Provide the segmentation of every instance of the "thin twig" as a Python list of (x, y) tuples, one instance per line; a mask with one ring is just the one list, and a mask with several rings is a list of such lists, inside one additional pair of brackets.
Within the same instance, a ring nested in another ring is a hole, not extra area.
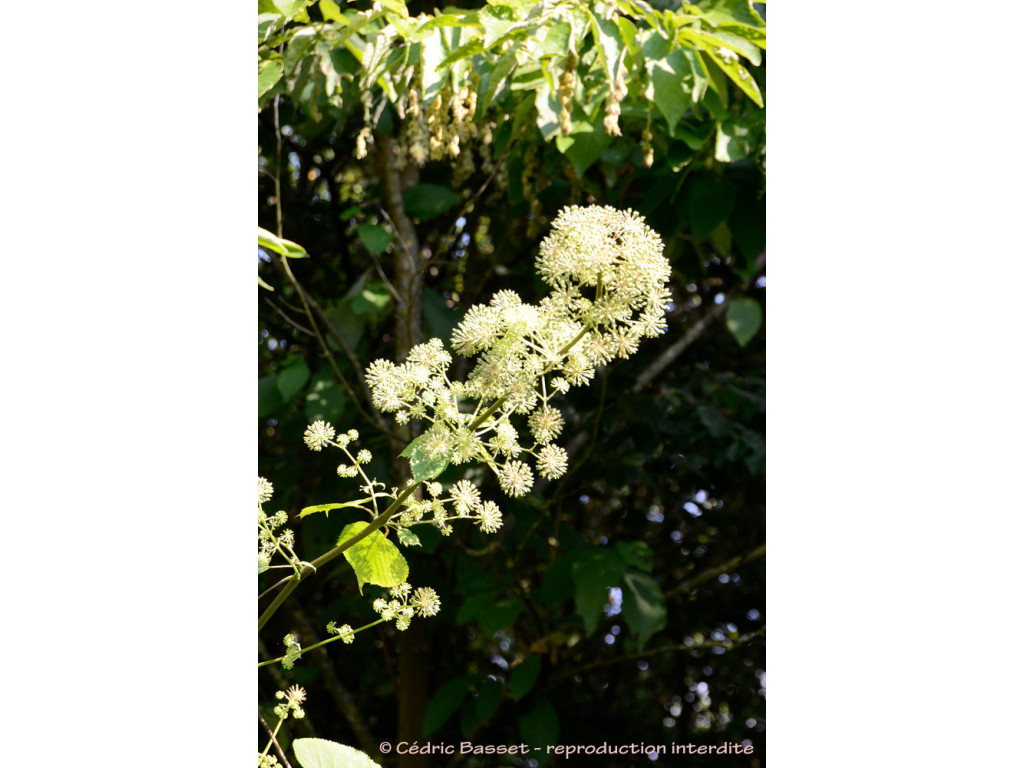
[(284, 768), (291, 768), (290, 764), (286, 758), (283, 750), (277, 740), (273, 731), (269, 726), (261, 713), (258, 713), (260, 722), (266, 730), (274, 746), (276, 751), (282, 762)]
[(310, 336), (315, 336), (313, 331), (301, 325), (288, 316), (287, 314), (272, 301), (268, 297), (264, 297), (264, 301), (270, 306), (290, 325), (296, 329)]
[(742, 636), (734, 640), (724, 641), (710, 641), (688, 645), (684, 644), (671, 645), (622, 655), (607, 659), (597, 660), (553, 676), (549, 685), (600, 666), (606, 666), (632, 660), (645, 659), (651, 656), (665, 653), (680, 652), (689, 653), (716, 648), (721, 648), (727, 651), (733, 650), (765, 634), (765, 627), (763, 626), (757, 630)]
[(675, 587), (665, 592), (665, 597), (668, 598), (680, 593), (689, 593), (701, 584), (717, 577), (721, 574), (732, 571), (743, 565), (765, 557), (766, 553), (766, 544), (762, 544), (749, 553), (732, 558), (724, 563), (704, 571), (687, 580), (682, 582)]

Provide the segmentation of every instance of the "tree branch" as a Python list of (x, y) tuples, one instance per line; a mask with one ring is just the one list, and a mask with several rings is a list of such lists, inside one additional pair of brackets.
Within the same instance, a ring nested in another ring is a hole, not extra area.
[(284, 768), (292, 768), (285, 756), (284, 751), (279, 744), (273, 731), (269, 726), (261, 713), (258, 713), (260, 722), (268, 733), (277, 753), (281, 760)]
[(666, 598), (682, 593), (690, 593), (701, 584), (715, 578), (721, 574), (732, 571), (741, 566), (762, 558), (766, 557), (766, 544), (762, 544), (747, 554), (734, 557), (722, 564), (704, 571), (672, 588), (665, 593)]
[(671, 645), (622, 655), (607, 659), (598, 660), (573, 669), (567, 670), (552, 677), (549, 686), (561, 680), (577, 675), (595, 668), (619, 663), (625, 661), (645, 659), (657, 654), (678, 652), (691, 653), (697, 651), (715, 648), (722, 648), (726, 651), (731, 651), (765, 634), (765, 627), (763, 626), (754, 632), (741, 636), (735, 640), (721, 641), (710, 641), (688, 645), (684, 644)]

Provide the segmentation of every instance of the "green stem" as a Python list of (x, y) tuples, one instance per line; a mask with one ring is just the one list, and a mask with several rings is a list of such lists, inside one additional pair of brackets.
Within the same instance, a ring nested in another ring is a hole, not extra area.
[[(333, 642), (343, 639), (341, 635), (338, 635), (302, 649), (301, 653), (304, 654)], [(376, 621), (354, 630), (353, 634), (363, 631), (379, 624), (386, 620), (382, 618)], [(281, 661), (286, 657), (282, 656), (277, 658), (258, 663), (258, 668), (276, 663)]]
[(300, 573), (292, 577), (275, 599), (259, 617), (258, 631), (262, 629), (269, 620), (303, 579), (340, 555), (349, 548), (382, 527), (396, 513), (403, 503), (421, 483), (416, 483), (408, 486), (381, 515), (376, 518), (365, 528), (351, 538), (335, 547), (305, 566)]

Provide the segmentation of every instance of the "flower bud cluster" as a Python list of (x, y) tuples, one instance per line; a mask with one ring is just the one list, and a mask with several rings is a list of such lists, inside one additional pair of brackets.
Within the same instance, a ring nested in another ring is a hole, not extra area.
[(268, 515), (263, 509), (263, 504), (267, 502), (272, 498), (273, 490), (272, 484), (264, 478), (258, 477), (258, 561), (261, 568), (269, 566), (274, 555), (279, 552), (286, 557), (293, 566), (297, 568), (299, 560), (291, 549), (294, 544), (294, 533), (289, 529), (282, 528), (288, 521), (287, 511), (279, 511), (273, 515)]
[(283, 702), (275, 707), (274, 713), (284, 721), (290, 714), (297, 719), (302, 719), (305, 715), (301, 705), (306, 700), (306, 694), (303, 688), (297, 686), (293, 686), (285, 691), (277, 691), (275, 695), (277, 699)]

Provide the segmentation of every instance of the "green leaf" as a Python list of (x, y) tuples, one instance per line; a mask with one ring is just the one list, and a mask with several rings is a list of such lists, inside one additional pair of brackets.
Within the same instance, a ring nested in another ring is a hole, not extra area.
[(519, 731), (523, 741), (531, 747), (540, 747), (541, 751), (528, 753), (536, 759), (542, 757), (547, 757), (547, 746), (558, 744), (559, 726), (559, 721), (557, 713), (550, 701), (546, 698), (542, 698), (533, 709), (519, 719)]
[(297, 13), (309, 0), (274, 0), (274, 4), (283, 15), (287, 16), (291, 16)]
[(377, 313), (386, 307), (392, 299), (383, 281), (367, 280), (362, 283), (360, 290), (352, 294), (350, 309), (354, 314), (362, 316)]
[(501, 703), (502, 695), (502, 685), (495, 680), (487, 678), (483, 683), (475, 705), (476, 723), (489, 723), (497, 711)]
[(467, 623), (477, 618), (482, 610), (493, 603), (498, 594), (496, 591), (488, 591), (468, 596), (463, 602), (456, 614), (456, 623), (460, 625)]
[(539, 56), (564, 56), (569, 50), (570, 40), (572, 32), (572, 26), (569, 22), (560, 21), (548, 24), (546, 36), (534, 55)]
[(626, 564), (647, 573), (652, 572), (654, 566), (653, 561), (653, 553), (649, 546), (643, 541), (633, 541), (629, 542), (619, 542), (616, 546), (616, 550)]
[(269, 565), (260, 563), (258, 565), (258, 574), (262, 574), (264, 572), (269, 569)]
[[(408, 564), (396, 546), (384, 537), (380, 530), (375, 530), (365, 538), (345, 550), (343, 554), (356, 573), (360, 595), (364, 584), (369, 583), (384, 587), (393, 587), (406, 581), (409, 573)], [(338, 546), (350, 539), (369, 526), (369, 522), (357, 521), (345, 526), (338, 540)]]
[(298, 360), (282, 370), (277, 376), (277, 387), (281, 395), (284, 404), (288, 404), (302, 389), (310, 377), (310, 370), (304, 361)]
[(516, 52), (520, 46), (513, 46), (510, 50), (501, 55), (493, 65), (484, 73), (485, 82), (479, 102), (476, 115), (481, 117), (492, 102), (503, 82), (515, 67), (517, 63)]
[(443, 339), (450, 339), (455, 327), (461, 322), (463, 314), (457, 307), (452, 308), (448, 307), (446, 299), (439, 293), (426, 286), (424, 290), (423, 303), (423, 311), (426, 324), (431, 336)]
[(342, 14), (340, 7), (334, 0), (319, 0), (319, 8), (323, 17), (326, 21), (346, 24), (347, 20)]
[(300, 512), (299, 516), (300, 518), (313, 514), (324, 512), (326, 517), (330, 510), (345, 508), (358, 508), (365, 509), (367, 504), (372, 500), (369, 497), (359, 500), (342, 503), (332, 503), (310, 506), (303, 508)]
[(423, 736), (428, 737), (438, 730), (456, 710), (468, 693), (471, 678), (466, 675), (453, 679), (444, 684), (433, 697), (427, 706), (423, 716)]
[[(537, 125), (545, 141), (549, 140), (559, 132), (561, 103), (545, 77), (536, 88), (534, 103), (537, 111)], [(524, 98), (524, 103), (529, 103)]]
[(679, 31), (679, 35), (684, 39), (696, 44), (738, 87), (760, 107), (764, 107), (764, 102), (757, 85), (747, 69), (740, 65), (735, 45), (713, 34), (700, 31), (690, 28), (684, 28)]
[(375, 256), (380, 256), (391, 242), (394, 237), (393, 233), (381, 226), (373, 224), (365, 223), (358, 227), (357, 234), (359, 238), (367, 249)]
[(583, 620), (588, 634), (593, 633), (603, 613), (603, 607), (607, 602), (608, 588), (618, 586), (625, 565), (617, 551), (611, 549), (593, 548), (573, 553), (572, 577), (576, 587), (576, 607)]
[(307, 257), (308, 254), (303, 247), (292, 241), (281, 238), (262, 228), (258, 228), (258, 242), (259, 246), (273, 251), (290, 258), (298, 258)]
[(437, 456), (431, 454), (427, 446), (434, 436), (428, 431), (411, 442), (400, 455), (410, 459), (413, 475), (413, 482), (417, 483), (432, 479), (441, 473), (449, 465), (450, 455), (447, 451), (440, 452)]
[(534, 686), (541, 668), (541, 659), (539, 655), (531, 655), (520, 664), (512, 669), (509, 678), (509, 684), (512, 697), (516, 702), (522, 699)]
[(688, 214), (691, 223), (692, 235), (695, 241), (703, 240), (719, 223), (726, 220), (733, 209), (736, 191), (733, 182), (706, 174), (693, 179), (689, 197)]
[(481, 627), (486, 633), (491, 634), (511, 625), (523, 610), (524, 606), (522, 600), (518, 598), (510, 598), (487, 604), (479, 613), (478, 618)]
[(460, 46), (446, 56), (442, 60), (438, 66), (441, 67), (447, 67), (457, 62), (483, 52), (484, 48), (481, 38), (475, 38)]
[(622, 584), (622, 611), (623, 617), (630, 629), (638, 635), (641, 647), (657, 631), (664, 628), (666, 624), (667, 612), (665, 597), (658, 583), (650, 576), (630, 571), (624, 574)]
[(448, 188), (426, 183), (413, 186), (403, 191), (403, 199), (407, 213), (422, 220), (428, 220), (436, 217), (461, 202), (461, 198)]
[(739, 297), (732, 301), (726, 311), (726, 326), (741, 347), (745, 347), (757, 333), (763, 322), (763, 314), (759, 303), (754, 299), (747, 297)]
[(379, 768), (381, 766), (364, 753), (351, 747), (327, 740), (316, 738), (300, 738), (293, 741), (293, 747), (296, 759), (303, 768)]
[(258, 380), (258, 418), (261, 420), (272, 416), (277, 410), (283, 406), (283, 402), (280, 392), (277, 387), (277, 377), (273, 375), (262, 377)]
[(729, 224), (734, 241), (740, 252), (751, 265), (757, 255), (766, 246), (766, 210), (764, 198), (758, 199), (756, 193), (741, 190), (735, 208), (729, 219)]
[(572, 130), (569, 136), (556, 136), (556, 146), (572, 163), (578, 175), (582, 177), (587, 168), (599, 159), (612, 142), (614, 138), (604, 130), (603, 121), (592, 124), (585, 119), (583, 114), (579, 112), (579, 120), (574, 115)]
[(436, 71), (445, 55), (445, 44), (442, 29), (437, 29), (433, 34), (424, 39), (421, 45), (421, 87), (425, 108), (439, 95), (449, 70)]
[(398, 541), (404, 546), (422, 546), (419, 537), (408, 528), (398, 527), (396, 530)]
[(693, 95), (700, 90), (695, 81), (690, 59), (679, 49), (668, 51), (668, 42), (655, 33), (645, 44), (644, 49), (650, 80), (647, 90), (647, 94), (665, 118), (668, 125), (669, 134), (673, 136), (676, 123), (681, 119), (694, 101)]
[(258, 98), (262, 97), (271, 88), (275, 85), (280, 78), (283, 70), (283, 65), (281, 59), (277, 57), (259, 62), (258, 81)]
[(749, 133), (748, 127), (733, 120), (729, 120), (717, 126), (715, 155), (715, 159), (721, 162), (733, 162), (747, 158), (750, 150), (748, 137)]
[(481, 10), (477, 16), (485, 31), (484, 40), (484, 47), (489, 48), (511, 30), (516, 24), (512, 11), (506, 6), (490, 6)]
[(325, 370), (316, 374), (308, 388), (305, 400), (305, 413), (307, 424), (319, 420), (334, 423), (342, 420), (346, 410), (346, 396), (340, 385), (335, 380), (332, 373)]

